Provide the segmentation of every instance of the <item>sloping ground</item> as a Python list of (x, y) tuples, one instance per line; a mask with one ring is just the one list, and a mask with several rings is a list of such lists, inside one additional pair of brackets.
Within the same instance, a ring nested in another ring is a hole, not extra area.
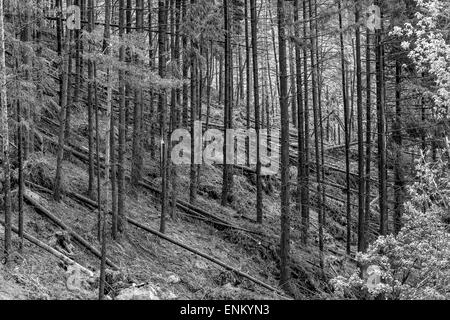
[[(117, 243), (109, 240), (108, 255), (121, 269), (124, 274), (121, 286), (126, 287), (135, 284), (148, 283), (157, 290), (159, 298), (201, 299), (206, 298), (272, 298), (271, 294), (250, 282), (240, 279), (207, 261), (171, 244), (128, 226), (128, 237)], [(204, 223), (183, 218), (176, 221), (168, 221), (167, 234), (175, 239), (269, 283), (276, 286), (276, 280), (265, 264), (254, 260), (239, 243), (234, 243), (223, 238), (216, 229)], [(22, 256), (13, 263), (12, 272), (14, 282), (27, 289), (29, 293), (25, 298), (76, 299), (96, 298), (95, 288), (85, 292), (72, 292), (67, 289), (68, 276), (56, 258), (40, 249), (26, 243)], [(99, 248), (96, 238), (96, 213), (68, 198), (59, 203), (54, 203), (48, 195), (34, 193), (33, 197), (41, 204), (90, 243)], [(159, 223), (158, 203), (151, 195), (141, 192), (138, 200), (126, 199), (128, 216), (157, 230)], [(57, 248), (55, 235), (59, 229), (37, 214), (28, 206), (25, 215), (25, 227), (27, 232), (44, 242)], [(66, 162), (64, 168), (66, 185), (82, 194), (81, 184), (87, 181), (86, 171), (71, 162)], [(78, 246), (75, 246), (73, 259), (82, 265), (93, 270), (98, 270), (99, 260)], [(48, 166), (48, 175), (53, 176), (55, 162), (52, 155), (43, 155), (42, 162)], [(232, 238), (234, 236), (231, 232), (227, 235)]]
[[(223, 208), (213, 199), (220, 195), (221, 173), (220, 168), (205, 166), (200, 179), (200, 195), (196, 205), (241, 227), (261, 232), (262, 236), (233, 231), (219, 231), (207, 223), (188, 216), (183, 212), (178, 212), (178, 219), (167, 221), (167, 235), (181, 242), (220, 260), (275, 287), (278, 283), (278, 253), (279, 221), (278, 194), (269, 187), (264, 197), (265, 224), (261, 227), (253, 223), (255, 192), (251, 178), (235, 175), (234, 201), (230, 208)], [(167, 242), (128, 225), (127, 237), (117, 242), (109, 240), (108, 257), (119, 266), (123, 273), (119, 284), (114, 284), (116, 291), (110, 295), (115, 296), (120, 289), (130, 287), (133, 283), (139, 285), (148, 284), (156, 293), (155, 297), (163, 299), (226, 299), (279, 298), (266, 290), (247, 280), (242, 279), (205, 260)], [(14, 274), (12, 283), (26, 289), (26, 298), (37, 299), (95, 299), (97, 294), (95, 286), (80, 292), (69, 290), (67, 283), (69, 276), (56, 257), (27, 243), (22, 254), (13, 265)], [(32, 197), (95, 247), (100, 248), (96, 237), (97, 213), (66, 196), (61, 203), (55, 203), (50, 196), (35, 190)], [(327, 289), (320, 277), (316, 277), (318, 265), (315, 243), (306, 251), (298, 245), (298, 232), (294, 230), (292, 242), (294, 277), (299, 289), (297, 298), (317, 298)], [(126, 198), (126, 211), (128, 216), (154, 229), (159, 229), (159, 199), (141, 189), (137, 199)], [(36, 213), (31, 207), (26, 207), (25, 226), (27, 232), (56, 248), (56, 235), (60, 229)], [(67, 191), (85, 194), (87, 185), (87, 171), (86, 165), (68, 154), (64, 166), (64, 186)], [(54, 154), (47, 152), (35, 155), (30, 163), (31, 177), (35, 182), (50, 188), (55, 169)], [(95, 272), (99, 267), (99, 260), (83, 248), (76, 245), (72, 259)], [(180, 198), (188, 198), (182, 190), (188, 190), (188, 172), (186, 168), (178, 169)], [(150, 177), (158, 170), (146, 155), (146, 171)], [(316, 220), (312, 211), (312, 224)]]
[(26, 294), (24, 292), (23, 288), (14, 282), (10, 280), (6, 280), (4, 276), (2, 275), (3, 271), (0, 271), (0, 300), (17, 300), (24, 299), (26, 298)]
[[(277, 288), (278, 280), (278, 245), (280, 230), (278, 179), (264, 180), (264, 226), (254, 224), (255, 192), (254, 178), (237, 171), (234, 177), (233, 201), (229, 208), (220, 207), (221, 183), (221, 167), (203, 166), (199, 182), (199, 197), (195, 205), (244, 229), (258, 231), (261, 235), (250, 234), (239, 231), (219, 231), (204, 221), (193, 218), (181, 211), (177, 211), (178, 218), (167, 222), (167, 235)], [(207, 261), (161, 239), (129, 226), (127, 237), (117, 242), (109, 240), (108, 257), (119, 266), (123, 274), (111, 293), (113, 297), (122, 289), (129, 287), (134, 283), (140, 286), (147, 285), (147, 297), (166, 299), (228, 299), (279, 298), (261, 287), (238, 277)], [(300, 245), (300, 220), (293, 207), (291, 249), (294, 282), (297, 288), (296, 298), (329, 298), (327, 280), (349, 262), (342, 255), (342, 244), (325, 231), (326, 247), (324, 273), (319, 269), (317, 214), (311, 211), (311, 244), (306, 249)], [(95, 284), (81, 292), (69, 290), (67, 283), (69, 276), (56, 258), (40, 249), (27, 244), (22, 258), (17, 261), (14, 282), (27, 289), (27, 298), (43, 299), (95, 299), (97, 295)], [(46, 208), (95, 247), (100, 248), (96, 236), (97, 212), (67, 197), (60, 203), (55, 203), (48, 194), (35, 192), (33, 196)], [(126, 198), (126, 212), (129, 217), (154, 229), (159, 227), (159, 199), (142, 188), (136, 198)], [(36, 154), (29, 163), (30, 176), (33, 181), (51, 189), (55, 168), (55, 160), (52, 147), (45, 145), (43, 154)], [(66, 152), (67, 160), (64, 164), (64, 187), (67, 191), (85, 194), (87, 187), (87, 165)], [(26, 231), (57, 249), (56, 236), (59, 229), (40, 216), (31, 207), (26, 207)], [(76, 246), (73, 257), (75, 261), (95, 272), (99, 267), (99, 260), (83, 248)], [(178, 167), (178, 182), (179, 198), (187, 201), (189, 185), (189, 168)], [(157, 164), (145, 154), (145, 174), (155, 185), (159, 184)], [(73, 122), (76, 135), (72, 142), (82, 149), (87, 143), (83, 134), (77, 134), (77, 123)], [(339, 229), (343, 226), (329, 218), (329, 223)], [(341, 211), (337, 207), (335, 215), (339, 216)], [(73, 119), (81, 119), (84, 115), (77, 115)]]
[[(254, 224), (255, 215), (256, 189), (253, 177), (237, 171), (234, 177), (233, 201), (229, 208), (220, 207), (221, 183), (221, 167), (204, 166), (199, 181), (199, 196), (195, 205), (237, 226), (254, 231), (259, 231), (261, 235), (229, 230), (217, 230), (206, 221), (198, 220), (178, 210), (176, 219), (167, 219), (167, 235), (183, 243), (207, 254), (274, 287), (278, 287), (278, 245), (280, 232), (279, 183), (279, 179), (268, 179), (264, 181), (264, 226)], [(120, 298), (187, 299), (271, 299), (280, 297), (247, 280), (241, 278), (206, 260), (132, 226), (128, 226), (127, 236), (119, 241), (108, 240), (108, 257), (121, 268), (122, 274), (109, 282), (110, 295), (113, 299), (121, 290), (128, 288), (127, 293)], [(0, 292), (5, 292), (5, 298), (24, 299), (94, 299), (98, 296), (95, 282), (81, 290), (73, 290), (70, 286), (70, 275), (58, 259), (44, 250), (25, 242), (23, 253), (14, 253), (15, 258), (10, 269), (5, 269), (0, 280)], [(319, 269), (317, 214), (311, 211), (311, 239), (309, 247), (305, 248), (300, 245), (300, 219), (293, 209), (291, 240), (292, 271), (297, 290), (295, 298), (329, 298), (327, 279), (349, 262), (342, 255), (342, 244), (325, 231), (326, 247), (324, 273)], [(96, 211), (66, 196), (61, 203), (55, 203), (48, 194), (33, 189), (33, 197), (43, 206), (96, 248), (100, 247), (96, 236), (97, 215)], [(137, 198), (126, 197), (126, 215), (154, 229), (159, 229), (160, 209), (159, 199), (144, 189), (140, 189)], [(34, 182), (51, 189), (55, 168), (54, 146), (44, 143), (44, 154), (35, 154), (28, 162), (27, 172)], [(26, 206), (25, 215), (25, 231), (58, 250), (57, 235), (61, 230), (47, 219), (37, 214), (33, 208)], [(65, 190), (85, 195), (88, 181), (86, 164), (66, 152), (63, 183)], [(72, 114), (72, 124), (71, 144), (85, 150), (87, 145), (87, 116), (84, 107)], [(95, 272), (99, 269), (100, 261), (84, 248), (75, 244), (72, 259)], [(145, 175), (155, 186), (159, 186), (158, 165), (147, 153), (144, 157)], [(187, 201), (189, 186), (189, 169), (178, 167), (178, 182), (179, 198)], [(58, 132), (58, 125), (46, 122), (36, 126), (54, 134)], [(104, 138), (105, 118), (100, 118), (100, 136)], [(344, 227), (330, 218), (329, 223), (339, 229)], [(341, 208), (334, 208), (336, 217), (342, 216)], [(220, 114), (218, 105), (212, 112)], [(53, 106), (50, 113), (58, 114)], [(99, 141), (103, 150), (103, 139)]]

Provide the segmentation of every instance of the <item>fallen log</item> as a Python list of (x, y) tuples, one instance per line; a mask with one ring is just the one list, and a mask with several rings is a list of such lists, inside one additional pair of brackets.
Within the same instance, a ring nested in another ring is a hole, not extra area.
[[(231, 225), (226, 221), (204, 211), (198, 208), (193, 207), (191, 204), (178, 200), (177, 201), (177, 207), (192, 214), (204, 216), (217, 221), (211, 221), (211, 223), (221, 224), (221, 227), (228, 227), (228, 228), (242, 231), (255, 234), (259, 234), (259, 232), (249, 230)], [(87, 156), (81, 152), (77, 151), (70, 147), (64, 145), (64, 150), (65, 150), (71, 153), (81, 160), (87, 162), (89, 160)], [(160, 194), (160, 190), (150, 184), (147, 180), (146, 182), (140, 182), (141, 186), (155, 193)], [(44, 135), (44, 137), (54, 144), (58, 144), (51, 136)], [(104, 164), (102, 162), (99, 167), (104, 168)], [(129, 176), (125, 178), (130, 179)]]
[(216, 264), (245, 278), (271, 291), (280, 295), (284, 298), (291, 299), (286, 297), (284, 292), (261, 281), (221, 261), (202, 252), (188, 246), (157, 231), (134, 220), (130, 218), (127, 218), (128, 223), (136, 227), (154, 235), (167, 241), (182, 248), (203, 258)]
[[(92, 271), (86, 268), (55, 249), (34, 237), (26, 233), (23, 233), (23, 237), (31, 243), (39, 247), (55, 256), (65, 263), (70, 266), (76, 266), (81, 270), (86, 273), (90, 276), (94, 275)], [(13, 226), (12, 227), (12, 231), (17, 234), (19, 234), (19, 232), (17, 228)], [(1, 225), (5, 226), (5, 222), (1, 221), (0, 222)]]
[[(36, 212), (46, 217), (58, 226), (69, 233), (73, 239), (86, 248), (92, 253), (99, 258), (101, 258), (101, 254), (99, 250), (98, 250), (92, 246), (84, 239), (63, 222), (51, 213), (28, 194), (26, 193), (24, 196), (24, 200), (29, 204), (34, 207)], [(115, 270), (119, 270), (120, 268), (108, 259), (106, 259), (106, 263)]]
[[(284, 292), (265, 283), (224, 263), (217, 259), (190, 247), (175, 240), (132, 219), (127, 217), (127, 222), (132, 225), (138, 228), (148, 232), (174, 244), (184, 249), (202, 257), (216, 264), (221, 266), (230, 271), (234, 272), (239, 275), (269, 290), (281, 294), (284, 298)], [(71, 193), (71, 195), (88, 204), (95, 207), (98, 204), (94, 201), (81, 195), (75, 193)], [(111, 214), (111, 212), (108, 213)]]
[[(190, 214), (204, 217), (210, 219), (209, 221), (214, 224), (219, 226), (241, 231), (254, 234), (260, 234), (260, 232), (250, 230), (231, 225), (228, 221), (225, 220), (196, 207), (189, 203), (181, 200), (177, 200), (177, 207), (185, 211)], [(140, 183), (141, 186), (155, 193), (160, 194), (160, 190), (154, 187), (148, 180), (144, 179)]]

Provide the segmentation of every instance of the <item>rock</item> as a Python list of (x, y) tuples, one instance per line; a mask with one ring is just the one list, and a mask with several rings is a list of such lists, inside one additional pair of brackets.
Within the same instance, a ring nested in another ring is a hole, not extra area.
[(167, 282), (170, 284), (176, 284), (180, 282), (181, 281), (180, 277), (175, 274), (173, 274), (168, 277)]
[(84, 293), (88, 292), (91, 288), (91, 284), (94, 280), (94, 273), (86, 274), (85, 270), (80, 269), (80, 265), (75, 264), (73, 265), (69, 265), (66, 272), (67, 276), (66, 286), (69, 291), (80, 292)]
[(198, 269), (202, 269), (204, 270), (208, 269), (208, 265), (203, 261), (199, 260), (197, 260), (194, 265), (196, 265), (194, 266)]
[(160, 300), (160, 299), (156, 290), (152, 287), (148, 285), (147, 286), (138, 288), (136, 287), (132, 287), (122, 290), (116, 298), (116, 300)]

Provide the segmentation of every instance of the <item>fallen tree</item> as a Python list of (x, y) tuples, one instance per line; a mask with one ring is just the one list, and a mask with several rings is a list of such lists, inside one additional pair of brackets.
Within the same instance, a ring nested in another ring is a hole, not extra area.
[[(101, 254), (99, 250), (98, 250), (92, 246), (84, 239), (63, 222), (51, 213), (44, 207), (40, 204), (31, 196), (27, 192), (24, 195), (24, 200), (29, 204), (34, 207), (34, 208), (37, 213), (42, 215), (50, 220), (55, 224), (70, 234), (72, 238), (87, 249), (92, 253), (99, 258), (101, 258)], [(108, 259), (106, 259), (106, 263), (115, 270), (121, 269), (115, 264)]]
[[(81, 265), (60, 252), (41, 241), (34, 237), (26, 233), (23, 233), (24, 239), (28, 240), (31, 243), (50, 253), (56, 257), (58, 258), (69, 266), (75, 266), (90, 276), (94, 276), (94, 273), (90, 270)], [(12, 227), (12, 231), (17, 234), (19, 234), (19, 232), (17, 228), (13, 226)], [(5, 226), (5, 222), (1, 221), (0, 222), (1, 225)]]

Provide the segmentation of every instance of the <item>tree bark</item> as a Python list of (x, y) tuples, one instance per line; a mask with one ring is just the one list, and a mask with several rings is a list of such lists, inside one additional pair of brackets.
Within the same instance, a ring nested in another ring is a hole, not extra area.
[(355, 10), (355, 17), (356, 29), (355, 33), (356, 73), (357, 108), (357, 119), (358, 141), (358, 251), (364, 251), (366, 246), (366, 236), (364, 204), (365, 197), (364, 168), (364, 149), (363, 116), (362, 76), (361, 53), (361, 36), (359, 22), (360, 24), (360, 14), (361, 8), (359, 3), (356, 3)]
[(279, 77), (280, 89), (280, 101), (281, 123), (283, 123), (281, 130), (281, 226), (280, 257), (281, 261), (280, 268), (280, 286), (287, 291), (290, 292), (290, 277), (289, 262), (290, 240), (290, 199), (289, 176), (289, 116), (288, 93), (287, 87), (288, 85), (287, 64), (286, 49), (286, 16), (283, 0), (277, 0), (278, 14), (279, 51), (279, 69), (280, 73)]

